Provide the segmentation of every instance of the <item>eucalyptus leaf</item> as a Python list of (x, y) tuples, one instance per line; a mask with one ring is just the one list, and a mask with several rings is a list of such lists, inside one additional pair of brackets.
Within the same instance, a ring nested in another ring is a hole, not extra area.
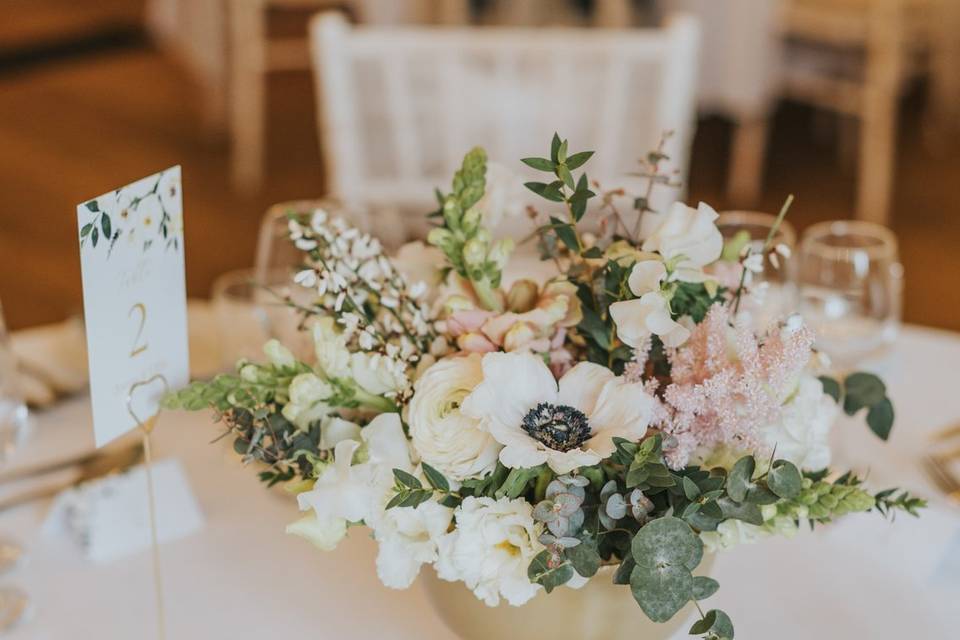
[(623, 585), (630, 584), (630, 580), (632, 572), (636, 564), (632, 557), (626, 556), (616, 570), (613, 577), (613, 583)]
[(660, 623), (668, 621), (690, 601), (693, 591), (693, 576), (685, 566), (670, 564), (654, 568), (642, 566), (638, 564), (631, 573), (630, 585), (632, 594), (644, 612), (652, 621)]
[(862, 408), (871, 407), (883, 401), (886, 396), (886, 389), (884, 383), (875, 375), (863, 372), (857, 372), (846, 377), (844, 381), (844, 411), (849, 415), (853, 415)]
[(631, 546), (632, 555), (638, 566), (651, 569), (666, 565), (684, 566), (690, 572), (698, 566), (702, 558), (703, 546), (701, 541), (688, 524), (676, 517), (669, 516), (654, 520), (640, 529), (634, 537)]
[(870, 407), (867, 416), (867, 423), (872, 432), (882, 440), (886, 441), (890, 434), (894, 421), (895, 414), (893, 406), (889, 398), (884, 398), (882, 401)]
[(696, 500), (700, 496), (701, 492), (696, 483), (688, 477), (683, 477), (682, 484), (684, 493), (688, 500)]
[(708, 637), (723, 640), (734, 640), (734, 630), (732, 622), (727, 614), (721, 610), (714, 609), (707, 612), (702, 618), (692, 625), (689, 631), (690, 635), (700, 635), (709, 634)]
[(778, 460), (773, 463), (767, 477), (767, 485), (772, 492), (781, 498), (786, 499), (792, 499), (799, 495), (802, 488), (802, 477), (796, 466), (791, 462), (784, 460)]
[(539, 553), (533, 560), (528, 568), (528, 579), (532, 582), (537, 583), (542, 585), (548, 594), (555, 588), (564, 584), (572, 578), (574, 574), (574, 569), (569, 563), (565, 563), (555, 568), (551, 568), (549, 565), (551, 555), (549, 551), (545, 550)]
[(756, 504), (746, 503), (740, 503), (733, 500), (727, 495), (718, 499), (717, 503), (721, 509), (724, 516), (727, 518), (737, 519), (751, 524), (762, 525), (764, 521), (760, 509)]
[(825, 393), (831, 396), (835, 402), (839, 403), (841, 398), (842, 392), (840, 384), (836, 379), (828, 376), (820, 376), (819, 379), (822, 385), (824, 393)]
[(742, 502), (746, 499), (748, 490), (752, 487), (752, 478), (756, 465), (755, 460), (752, 456), (748, 455), (741, 458), (736, 462), (727, 479), (727, 491), (730, 497), (737, 502)]
[(693, 590), (692, 588), (693, 599), (698, 600), (702, 600), (714, 595), (719, 588), (719, 583), (712, 578), (705, 576), (695, 576), (693, 580)]
[(601, 558), (595, 546), (587, 543), (583, 543), (570, 548), (566, 549), (565, 554), (578, 574), (584, 577), (591, 577), (595, 575), (599, 568), (601, 563)]

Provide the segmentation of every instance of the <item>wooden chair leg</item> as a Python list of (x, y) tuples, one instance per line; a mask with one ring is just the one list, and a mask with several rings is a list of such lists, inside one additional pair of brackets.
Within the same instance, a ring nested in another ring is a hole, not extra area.
[(727, 187), (727, 194), (733, 206), (744, 207), (756, 206), (762, 193), (763, 175), (769, 125), (769, 119), (764, 117), (746, 119), (736, 124), (731, 145), (731, 153)]
[(955, 0), (941, 0), (935, 4), (935, 19), (931, 25), (931, 90), (927, 117), (928, 141), (934, 146), (942, 146), (951, 135), (960, 132), (960, 36), (957, 35), (960, 30), (960, 4)]
[(266, 18), (265, 7), (262, 3), (245, 0), (233, 0), (230, 4), (230, 81), (231, 109), (230, 118), (231, 140), (231, 176), (235, 189), (250, 192), (258, 190), (263, 182), (266, 72), (267, 65)]
[(865, 102), (860, 134), (860, 161), (856, 218), (889, 226), (892, 189), (894, 174), (896, 143), (897, 105), (897, 94), (890, 92), (877, 93), (871, 96), (868, 92)]
[(879, 0), (871, 9), (864, 85), (861, 97), (860, 163), (856, 218), (889, 226), (895, 162), (898, 102), (904, 53), (900, 6), (896, 0)]

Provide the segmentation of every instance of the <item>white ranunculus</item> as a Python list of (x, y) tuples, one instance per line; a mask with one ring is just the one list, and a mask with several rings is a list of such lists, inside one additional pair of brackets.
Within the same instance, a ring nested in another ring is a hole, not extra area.
[[(360, 431), (362, 442), (348, 439), (340, 441), (334, 449), (334, 462), (323, 469), (311, 490), (298, 494), (298, 502), (301, 510), (313, 509), (318, 522), (316, 526), (329, 530), (339, 526), (362, 522), (375, 529), (383, 516), (386, 499), (393, 485), (393, 469), (398, 468), (409, 472), (413, 471), (408, 443), (398, 413), (380, 414)], [(354, 454), (362, 447), (364, 462), (353, 464)]]
[(464, 399), (461, 409), (464, 415), (482, 420), (493, 437), (504, 446), (499, 455), (500, 461), (509, 468), (530, 468), (546, 463), (558, 474), (568, 473), (577, 468), (596, 464), (614, 452), (614, 436), (637, 442), (644, 436), (653, 408), (653, 399), (645, 393), (642, 384), (629, 382), (596, 363), (581, 362), (565, 374), (558, 383), (542, 359), (528, 352), (502, 353), (485, 353), (482, 362), (484, 380)]
[(409, 407), (408, 421), (414, 448), (423, 460), (456, 481), (484, 475), (495, 467), (501, 445), (484, 429), (480, 419), (464, 415), (459, 408), (463, 400), (484, 379), (480, 353), (463, 357), (451, 357), (440, 360), (424, 372), (418, 380)]
[(768, 445), (775, 448), (777, 458), (788, 460), (801, 469), (819, 470), (829, 466), (831, 454), (828, 439), (830, 429), (837, 417), (838, 407), (831, 397), (823, 392), (822, 382), (811, 375), (805, 373), (801, 378), (795, 391), (789, 401), (782, 408), (780, 421), (765, 428), (764, 433)]
[(309, 541), (323, 551), (332, 551), (346, 535), (347, 527), (346, 521), (338, 518), (321, 520), (314, 514), (309, 514), (286, 526), (286, 533), (299, 536)]
[(496, 606), (503, 596), (511, 605), (520, 606), (535, 596), (540, 586), (528, 580), (527, 573), (530, 562), (544, 548), (538, 541), (539, 531), (532, 517), (532, 505), (524, 499), (502, 499), (467, 497), (455, 511), (456, 528), (439, 540), (439, 557), (435, 566), (439, 578), (450, 581), (463, 581), (487, 606)]
[(438, 540), (447, 533), (454, 511), (434, 501), (427, 501), (416, 507), (396, 507), (386, 511), (378, 523), (374, 535), (379, 547), (376, 563), (378, 575), (385, 586), (397, 589), (404, 589), (410, 586), (418, 574), (421, 566), (426, 563), (434, 563), (438, 558)]
[(616, 324), (618, 337), (626, 344), (632, 347), (636, 347), (652, 334), (658, 335), (667, 347), (678, 347), (690, 337), (690, 330), (682, 324), (672, 319), (668, 303), (663, 294), (658, 291), (651, 291), (636, 299), (616, 302), (609, 306), (610, 314)]
[(692, 277), (705, 266), (715, 261), (720, 257), (723, 246), (723, 238), (715, 223), (718, 215), (711, 207), (701, 202), (696, 210), (679, 202), (673, 204), (666, 216), (657, 228), (644, 242), (641, 248), (645, 251), (657, 251), (668, 261), (677, 260), (676, 266), (682, 280), (684, 271), (689, 271)]
[(324, 402), (332, 396), (334, 390), (328, 383), (315, 374), (311, 373), (303, 373), (294, 377), (288, 389), (289, 401), (282, 409), (282, 415), (300, 429), (307, 430), (311, 423), (324, 417), (331, 411), (331, 407)]

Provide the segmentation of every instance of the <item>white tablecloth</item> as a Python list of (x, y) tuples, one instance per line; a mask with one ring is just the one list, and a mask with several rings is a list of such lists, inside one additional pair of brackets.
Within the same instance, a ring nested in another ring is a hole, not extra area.
[[(206, 412), (164, 414), (155, 433), (158, 456), (181, 459), (208, 521), (203, 532), (161, 547), (170, 638), (282, 638), (286, 637), (437, 640), (454, 638), (435, 615), (418, 585), (407, 591), (392, 591), (380, 585), (373, 570), (374, 546), (364, 530), (356, 529), (335, 553), (321, 553), (301, 539), (284, 535), (284, 526), (299, 515), (291, 497), (261, 487), (252, 469), (243, 469), (227, 443), (207, 444), (218, 432)], [(855, 515), (820, 531), (738, 548), (719, 557), (714, 574), (722, 589), (705, 604), (726, 609), (737, 623), (737, 637), (749, 640), (819, 638), (924, 639), (956, 637), (960, 591), (960, 512), (938, 501), (917, 520), (906, 516), (887, 524), (876, 513)], [(129, 639), (154, 637), (154, 605), (149, 552), (106, 565), (93, 565), (64, 537), (45, 537), (38, 532), (48, 505), (34, 503), (0, 515), (0, 534), (17, 537), (29, 549), (29, 564), (0, 581), (27, 589), (36, 605), (35, 617), (12, 634), (12, 638), (55, 639), (81, 637)], [(910, 327), (893, 350), (877, 367), (886, 377), (899, 414), (890, 444), (876, 443), (865, 428), (848, 423), (838, 425), (843, 457), (870, 466), (872, 483), (878, 489), (894, 482), (937, 499), (916, 462), (930, 432), (960, 420), (960, 397), (953, 368), (960, 359), (960, 336)], [(43, 457), (57, 457), (92, 444), (89, 404), (84, 397), (37, 415), (35, 434), (14, 461), (21, 464)]]

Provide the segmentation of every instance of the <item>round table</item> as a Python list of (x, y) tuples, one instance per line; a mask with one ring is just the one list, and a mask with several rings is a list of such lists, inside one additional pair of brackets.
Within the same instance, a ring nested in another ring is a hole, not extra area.
[[(870, 471), (871, 486), (878, 489), (897, 484), (931, 498), (931, 505), (918, 520), (902, 514), (891, 524), (875, 513), (853, 515), (813, 533), (802, 531), (792, 540), (773, 539), (720, 554), (714, 573), (722, 589), (704, 604), (725, 609), (735, 621), (739, 639), (861, 638), (883, 639), (956, 637), (960, 591), (960, 510), (946, 503), (926, 480), (918, 461), (932, 433), (960, 420), (960, 398), (951, 364), (960, 361), (960, 335), (908, 326), (891, 352), (868, 368), (884, 375), (899, 416), (889, 443), (879, 443), (863, 425), (844, 419), (835, 428), (843, 461)], [(163, 414), (155, 432), (157, 458), (175, 457), (181, 460), (207, 520), (202, 532), (161, 546), (169, 638), (278, 638), (289, 637), (438, 640), (455, 638), (433, 613), (419, 584), (406, 591), (393, 591), (379, 584), (374, 567), (375, 546), (365, 530), (356, 528), (334, 553), (319, 552), (302, 539), (284, 534), (284, 526), (299, 516), (293, 498), (277, 490), (265, 490), (252, 468), (243, 468), (228, 441), (209, 444), (219, 433), (208, 412)], [(18, 539), (28, 548), (29, 563), (1, 580), (28, 590), (36, 607), (35, 616), (11, 634), (11, 638), (54, 639), (82, 636), (125, 639), (154, 637), (154, 605), (150, 555), (147, 551), (107, 564), (93, 564), (67, 537), (39, 533), (49, 503), (34, 503), (0, 514), (0, 533)], [(13, 457), (15, 465), (61, 456), (93, 446), (89, 400), (80, 397), (38, 414), (32, 439)]]

